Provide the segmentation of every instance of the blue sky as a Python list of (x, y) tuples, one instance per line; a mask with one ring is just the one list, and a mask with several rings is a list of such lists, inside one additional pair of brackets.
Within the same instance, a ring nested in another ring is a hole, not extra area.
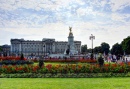
[(119, 43), (125, 38), (130, 35), (130, 0), (0, 0), (0, 45), (6, 44), (10, 44), (10, 39), (13, 38), (23, 38), (26, 40), (41, 40), (44, 38), (55, 38), (57, 42), (58, 41), (65, 41), (69, 40), (67, 39), (69, 31), (69, 26), (71, 26), (74, 35), (74, 39), (82, 42), (82, 44), (87, 44), (89, 49), (90, 47), (91, 49), (91, 40), (90, 42), (89, 37), (92, 33), (95, 37), (94, 43), (94, 47), (99, 45), (103, 42), (110, 44), (110, 46), (118, 42)]

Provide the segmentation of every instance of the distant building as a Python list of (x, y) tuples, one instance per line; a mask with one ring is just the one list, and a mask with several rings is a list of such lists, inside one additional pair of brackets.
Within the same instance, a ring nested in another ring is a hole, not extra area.
[(1, 47), (0, 56), (9, 56), (10, 54), (10, 45), (3, 45), (1, 46), (0, 47)]
[[(15, 54), (20, 55), (22, 52), (24, 55), (25, 56), (29, 56), (33, 55), (34, 57), (34, 55), (37, 56), (41, 56), (54, 53), (54, 54), (57, 53), (62, 53), (62, 55), (65, 51), (68, 44), (68, 42), (66, 41), (55, 41), (55, 39), (47, 38), (43, 38), (42, 41), (27, 40), (21, 39), (11, 39), (11, 53), (17, 55)], [(78, 52), (79, 54), (81, 51), (81, 41), (74, 41), (75, 47), (74, 47)]]

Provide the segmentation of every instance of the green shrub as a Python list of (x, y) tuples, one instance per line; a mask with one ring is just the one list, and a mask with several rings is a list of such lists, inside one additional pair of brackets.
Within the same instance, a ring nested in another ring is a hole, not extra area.
[(2, 60), (4, 61), (0, 61), (0, 65), (20, 65), (29, 64), (33, 64), (33, 62), (32, 61), (22, 60)]

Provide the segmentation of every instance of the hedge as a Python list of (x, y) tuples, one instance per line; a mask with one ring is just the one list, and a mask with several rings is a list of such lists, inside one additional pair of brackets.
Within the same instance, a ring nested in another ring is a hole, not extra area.
[(130, 77), (130, 73), (82, 73), (78, 74), (72, 73), (62, 74), (60, 73), (56, 74), (46, 73), (48, 74), (36, 73), (17, 73), (13, 74), (0, 74), (0, 78), (98, 78), (105, 77), (109, 78), (114, 77)]

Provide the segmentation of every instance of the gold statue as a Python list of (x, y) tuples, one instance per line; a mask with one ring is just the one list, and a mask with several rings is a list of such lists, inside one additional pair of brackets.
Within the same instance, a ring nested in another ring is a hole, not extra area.
[(72, 31), (72, 27), (69, 27), (70, 33)]

